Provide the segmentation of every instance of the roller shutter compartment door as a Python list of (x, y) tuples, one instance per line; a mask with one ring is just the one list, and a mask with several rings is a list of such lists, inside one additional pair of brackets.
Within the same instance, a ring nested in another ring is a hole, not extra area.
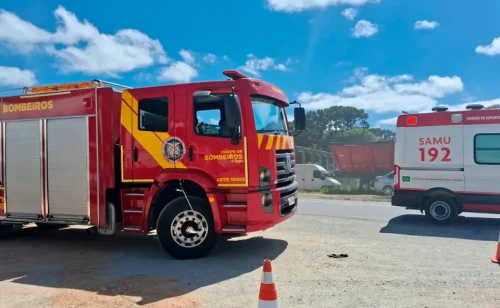
[(38, 217), (42, 212), (42, 181), (41, 158), (41, 124), (40, 120), (24, 120), (24, 121), (5, 122), (5, 188), (7, 212), (13, 217)]
[(87, 117), (77, 118), (51, 119), (47, 120), (47, 161), (48, 203), (48, 212), (51, 216), (53, 220), (63, 219), (74, 220), (80, 220), (89, 215), (88, 153), (88, 146)]

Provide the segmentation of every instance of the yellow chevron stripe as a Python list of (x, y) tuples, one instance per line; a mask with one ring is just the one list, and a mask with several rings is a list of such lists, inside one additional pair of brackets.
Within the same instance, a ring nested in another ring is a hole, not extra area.
[(267, 147), (264, 149), (269, 150), (273, 147), (274, 139), (274, 135), (268, 135), (268, 140), (266, 146)]
[(263, 139), (264, 135), (263, 134), (259, 134), (257, 135), (258, 137), (258, 148), (260, 149)]
[[(138, 128), (138, 117), (128, 105), (124, 102), (122, 102), (122, 124), (135, 139), (155, 160), (162, 168), (181, 168), (186, 169), (186, 165), (178, 161), (175, 165), (166, 160), (163, 155), (163, 141), (164, 141), (171, 136), (167, 133), (161, 133), (156, 135), (152, 132), (139, 130), (133, 128)], [(136, 113), (138, 106), (137, 100), (135, 100), (128, 91), (124, 91), (122, 96), (125, 101), (131, 103), (135, 108)], [(132, 119), (128, 121), (125, 119)]]
[(282, 136), (277, 136), (276, 139), (277, 139), (276, 142), (276, 150), (280, 150), (281, 148)]

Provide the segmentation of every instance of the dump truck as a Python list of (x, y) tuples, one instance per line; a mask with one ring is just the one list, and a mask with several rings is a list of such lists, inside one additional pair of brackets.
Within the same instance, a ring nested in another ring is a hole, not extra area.
[[(0, 232), (16, 226), (34, 223), (41, 228), (82, 225), (98, 234), (109, 235), (119, 232), (145, 234), (155, 230), (161, 246), (175, 258), (199, 258), (210, 252), (215, 246), (221, 234), (244, 234), (269, 228), (293, 216), (298, 206), (297, 182), (295, 178), (294, 140), (289, 131), (285, 108), (291, 104), (282, 90), (264, 81), (250, 78), (237, 71), (223, 71), (228, 80), (131, 88), (98, 80), (17, 89), (20, 93), (0, 97), (0, 165), (1, 171), (0, 204)], [(305, 129), (305, 111), (300, 105), (294, 109), (295, 130)]]
[(337, 168), (336, 173), (337, 177), (346, 177), (359, 179), (361, 186), (373, 187), (376, 177), (387, 173), (393, 170), (394, 162), (394, 158), (395, 140), (384, 140), (380, 141), (348, 144), (340, 143), (332, 144), (331, 149)]

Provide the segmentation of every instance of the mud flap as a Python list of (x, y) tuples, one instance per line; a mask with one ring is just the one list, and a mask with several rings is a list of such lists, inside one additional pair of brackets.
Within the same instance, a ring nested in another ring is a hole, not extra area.
[(106, 227), (97, 227), (97, 232), (102, 235), (111, 235), (115, 234), (116, 230), (116, 208), (114, 204), (110, 202), (109, 202), (105, 205), (107, 206), (106, 210), (107, 214), (106, 221)]

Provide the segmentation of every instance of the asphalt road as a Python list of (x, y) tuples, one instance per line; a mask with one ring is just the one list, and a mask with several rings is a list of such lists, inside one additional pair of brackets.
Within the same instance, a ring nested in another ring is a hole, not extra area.
[[(299, 206), (298, 214), (302, 215), (325, 216), (347, 218), (369, 220), (387, 221), (403, 215), (423, 215), (417, 210), (406, 210), (405, 208), (392, 206), (389, 202), (352, 201), (344, 200), (333, 200), (306, 198), (301, 198)], [(473, 213), (463, 213), (461, 217), (481, 217), (493, 219), (494, 218), (500, 218), (500, 215), (483, 214)]]
[[(500, 298), (497, 285), (500, 280), (500, 268), (490, 262), (490, 256), (495, 252), (500, 220), (492, 217), (463, 217), (453, 226), (439, 227), (428, 223), (418, 211), (409, 211), (382, 203), (370, 202), (305, 199), (301, 198), (298, 215), (274, 228), (245, 236), (222, 240), (211, 255), (203, 259), (182, 261), (172, 259), (159, 247), (156, 238), (123, 234), (112, 236), (96, 236), (77, 229), (46, 231), (28, 227), (15, 237), (0, 241), (0, 300), (2, 308), (41, 308), (176, 307), (256, 307), (262, 270), (262, 261), (267, 258), (273, 260), (273, 269), (281, 306), (298, 308), (321, 307), (433, 307), (445, 308), (466, 307), (500, 307)], [(326, 255), (348, 253), (348, 259), (334, 259)]]

